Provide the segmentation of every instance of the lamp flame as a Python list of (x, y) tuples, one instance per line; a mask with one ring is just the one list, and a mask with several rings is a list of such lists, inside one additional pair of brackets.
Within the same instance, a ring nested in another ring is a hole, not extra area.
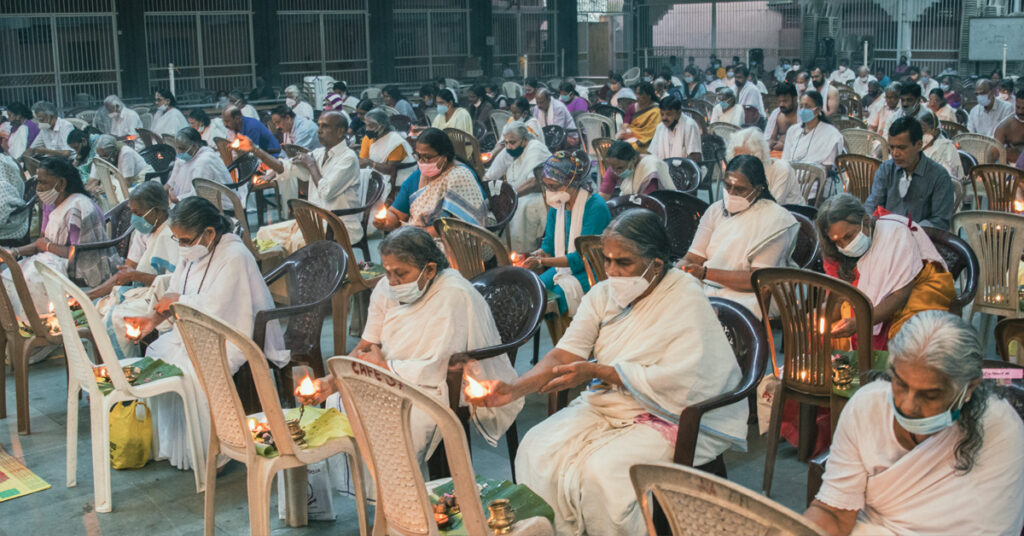
[(126, 336), (130, 339), (138, 339), (141, 335), (141, 327), (130, 322), (126, 322)]
[(465, 389), (465, 393), (468, 398), (477, 399), (482, 398), (490, 394), (490, 390), (482, 384), (471, 377), (466, 375), (467, 384)]
[(1019, 213), (1024, 212), (1024, 201), (1016, 200), (1013, 202), (1013, 206), (1014, 212)]
[(248, 425), (250, 432), (255, 432), (257, 424), (257, 422), (255, 418), (250, 418), (248, 421)]
[(386, 219), (387, 217), (388, 211), (386, 206), (385, 206), (381, 208), (382, 209), (375, 214), (375, 219), (382, 220)]
[(237, 138), (231, 143), (230, 147), (234, 149), (238, 149), (240, 146), (241, 142), (240, 138)]
[(301, 396), (308, 397), (315, 395), (317, 390), (314, 384), (308, 374), (300, 383), (300, 384), (296, 391), (296, 394)]
[(825, 332), (826, 324), (824, 317), (820, 318), (819, 327), (819, 331), (822, 336)]
[(481, 159), (483, 163), (488, 163), (491, 158), (491, 153), (487, 152), (483, 152), (482, 154), (481, 152)]
[(54, 313), (54, 304), (51, 302), (50, 301), (48, 311), (50, 314)]
[(511, 262), (514, 264), (518, 264), (522, 259), (522, 257), (519, 253), (515, 252), (512, 252), (509, 257)]

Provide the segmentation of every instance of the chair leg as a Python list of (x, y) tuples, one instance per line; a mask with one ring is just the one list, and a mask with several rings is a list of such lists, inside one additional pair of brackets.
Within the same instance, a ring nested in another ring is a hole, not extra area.
[(366, 505), (365, 488), (363, 469), (363, 463), (360, 457), (356, 454), (346, 454), (351, 469), (352, 478), (355, 489), (355, 497), (360, 536), (367, 536), (369, 530)]
[(506, 432), (506, 439), (510, 463), (512, 482), (516, 483), (515, 463), (515, 459), (518, 451), (519, 439), (515, 420), (513, 422)]
[(784, 390), (780, 381), (776, 386), (773, 396), (773, 400), (767, 442), (766, 457), (762, 489), (765, 496), (770, 496), (771, 487), (782, 421), (782, 412), (784, 401)]
[(6, 419), (7, 415), (6, 394), (6, 364), (7, 356), (11, 355), (10, 349), (10, 345), (7, 341), (5, 335), (0, 334), (3, 339), (2, 343), (0, 343), (0, 351), (3, 351), (0, 355), (0, 419)]
[(66, 438), (66, 487), (75, 487), (77, 484), (77, 445), (78, 425), (79, 403), (79, 395), (80, 391), (79, 387), (76, 383), (75, 385), (69, 385), (67, 393)]
[(539, 358), (540, 334), (540, 330), (537, 330), (533, 338), (533, 356), (531, 362), (532, 366), (538, 364)]
[(351, 294), (348, 290), (350, 284), (347, 284), (343, 289), (336, 292), (332, 298), (332, 310), (334, 349), (334, 355), (348, 355), (347, 342), (348, 310)]
[(807, 462), (811, 457), (818, 431), (816, 425), (817, 407), (801, 403), (799, 407), (798, 452), (798, 461)]
[(90, 415), (91, 443), (95, 504), (96, 511), (102, 513), (110, 512), (112, 508), (111, 499), (111, 494), (109, 444), (109, 408), (103, 399), (95, 399), (90, 395)]
[(275, 475), (273, 472), (267, 474), (263, 467), (269, 467), (269, 463), (265, 466), (247, 467), (247, 489), (249, 513), (250, 531), (251, 536), (269, 536), (270, 530), (270, 496), (271, 484)]
[(19, 435), (30, 435), (29, 398), (28, 365), (28, 354), (34, 346), (26, 343), (23, 339), (19, 341), (13, 341), (11, 356), (15, 379), (16, 405), (18, 430)]
[[(204, 536), (215, 536), (215, 497), (217, 466), (217, 459), (219, 452), (219, 441), (213, 432), (211, 431), (208, 447), (207, 456), (205, 467), (205, 480), (206, 482), (204, 496)], [(247, 474), (251, 473), (247, 466)]]

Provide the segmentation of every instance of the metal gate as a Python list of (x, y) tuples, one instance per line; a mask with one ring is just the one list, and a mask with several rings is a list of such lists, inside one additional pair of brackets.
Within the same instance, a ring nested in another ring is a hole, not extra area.
[(108, 94), (120, 93), (121, 83), (114, 6), (113, 0), (4, 0), (0, 19), (0, 99), (4, 103), (19, 101), (28, 104), (41, 100), (53, 101), (59, 108), (84, 108), (96, 105)]
[(362, 86), (370, 84), (369, 29), (369, 19), (366, 0), (322, 1), (313, 3), (322, 5), (309, 5), (311, 0), (279, 0), (277, 15), (282, 85), (301, 84), (303, 76), (314, 75), (329, 75), (350, 85)]
[(603, 78), (611, 71), (621, 73), (634, 65), (632, 38), (632, 14), (624, 10), (626, 2), (622, 0), (579, 0), (578, 5), (577, 18), (578, 70), (581, 75)]
[(407, 83), (442, 77), (457, 78), (467, 69), (467, 62), (470, 58), (469, 49), (469, 17), (468, 0), (394, 0), (393, 25), (392, 31), (395, 49), (394, 61), (396, 81)]
[(249, 0), (146, 0), (145, 11), (146, 48), (150, 85), (169, 87), (169, 64), (173, 64), (175, 72), (175, 93), (179, 99), (190, 102), (208, 100), (217, 90), (248, 89), (254, 86), (255, 70), (251, 6)]
[(495, 0), (493, 4), (492, 19), (492, 29), (494, 40), (494, 63), (499, 66), (506, 63), (514, 67), (518, 64), (520, 56), (527, 55), (527, 71), (523, 76), (550, 77), (561, 74), (562, 60), (556, 46), (557, 34), (556, 12), (553, 7), (553, 0), (528, 0), (511, 7), (507, 1)]

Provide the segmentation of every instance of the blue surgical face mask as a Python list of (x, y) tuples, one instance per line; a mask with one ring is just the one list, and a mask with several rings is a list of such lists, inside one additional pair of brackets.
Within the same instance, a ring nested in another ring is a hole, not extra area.
[(562, 102), (567, 103), (571, 102), (573, 97), (570, 95), (560, 95), (560, 97), (559, 97)]
[(622, 173), (617, 173), (618, 177), (622, 180), (627, 180), (632, 176), (633, 172), (633, 168), (626, 168), (626, 169), (621, 172)]
[(807, 123), (811, 121), (815, 118), (815, 114), (813, 109), (801, 108), (797, 111), (798, 117), (798, 121), (803, 124)]
[(150, 234), (153, 230), (155, 226), (146, 220), (145, 216), (149, 214), (152, 210), (151, 208), (144, 216), (132, 215), (130, 223), (133, 228), (139, 232), (145, 234)]
[(182, 152), (184, 153), (178, 153), (177, 156), (178, 159), (187, 162), (191, 160), (195, 156), (187, 152)]
[(683, 79), (685, 83), (689, 84), (693, 82), (694, 80), (695, 79), (691, 76), (683, 76), (685, 77)]
[(901, 427), (908, 432), (915, 435), (931, 435), (939, 432), (953, 425), (960, 417), (968, 385), (964, 385), (959, 395), (945, 411), (931, 417), (919, 418), (912, 418), (904, 416), (895, 405), (894, 395), (891, 390), (889, 399), (894, 414), (894, 418)]
[(436, 108), (438, 114), (446, 114), (448, 110), (448, 106), (442, 104), (438, 104)]

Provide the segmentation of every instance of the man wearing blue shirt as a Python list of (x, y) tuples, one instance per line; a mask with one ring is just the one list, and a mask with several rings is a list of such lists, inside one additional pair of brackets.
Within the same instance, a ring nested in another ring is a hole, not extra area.
[(228, 106), (222, 113), (222, 119), (226, 128), (234, 134), (240, 134), (248, 138), (253, 144), (274, 157), (279, 156), (281, 149), (279, 142), (264, 124), (257, 120), (243, 116), (241, 110), (234, 106)]

